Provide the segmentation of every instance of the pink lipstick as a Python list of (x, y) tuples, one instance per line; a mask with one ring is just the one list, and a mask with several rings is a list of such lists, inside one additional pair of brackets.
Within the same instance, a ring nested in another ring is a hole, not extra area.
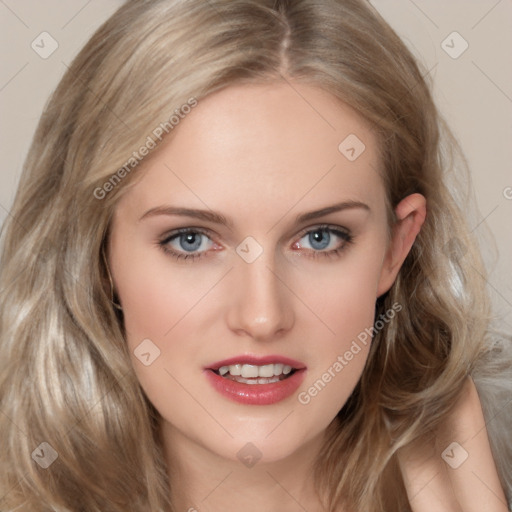
[(304, 380), (306, 368), (301, 362), (285, 357), (277, 355), (272, 355), (261, 357), (249, 355), (241, 355), (213, 363), (205, 368), (204, 372), (208, 380), (215, 390), (224, 396), (239, 403), (250, 405), (270, 405), (284, 400), (293, 394)]

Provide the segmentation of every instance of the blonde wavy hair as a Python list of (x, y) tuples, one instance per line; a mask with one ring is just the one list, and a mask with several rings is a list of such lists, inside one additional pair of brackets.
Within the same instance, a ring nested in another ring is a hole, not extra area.
[[(390, 228), (394, 220), (393, 207), (404, 197), (417, 191), (427, 197), (427, 219), (391, 290), (376, 302), (376, 318), (398, 302), (403, 306), (399, 321), (389, 322), (374, 337), (368, 361), (356, 390), (327, 431), (325, 446), (316, 465), (316, 482), (330, 512), (344, 503), (356, 511), (396, 512), (410, 510), (397, 463), (397, 450), (417, 440), (430, 438), (457, 400), (466, 379), (491, 352), (487, 342), (490, 313), (480, 257), (461, 210), (452, 156), (457, 144), (437, 112), (423, 71), (395, 32), (365, 0), (131, 0), (101, 26), (71, 64), (44, 110), (25, 164), (11, 215), (3, 225), (0, 281), (0, 398), (1, 508), (5, 511), (112, 512), (173, 510), (158, 428), (159, 415), (143, 393), (133, 370), (125, 342), (122, 313), (113, 308), (102, 251), (108, 239), (110, 221), (118, 200), (141, 174), (135, 168), (101, 199), (93, 192), (104, 185), (163, 120), (193, 96), (199, 103), (206, 95), (233, 84), (287, 81), (318, 86), (346, 103), (372, 124), (379, 139), (389, 206)], [(35, 464), (30, 454), (44, 441), (56, 450), (59, 458), (45, 471)], [(511, 468), (498, 459), (504, 486)]]

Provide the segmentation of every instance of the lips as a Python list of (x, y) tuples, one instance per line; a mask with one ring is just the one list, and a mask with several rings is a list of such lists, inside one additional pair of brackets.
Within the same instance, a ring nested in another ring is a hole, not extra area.
[(282, 401), (294, 393), (304, 379), (306, 368), (304, 364), (298, 361), (278, 355), (259, 357), (247, 355), (243, 355), (216, 362), (205, 368), (205, 375), (214, 389), (226, 397), (234, 401), (250, 405), (268, 405)]

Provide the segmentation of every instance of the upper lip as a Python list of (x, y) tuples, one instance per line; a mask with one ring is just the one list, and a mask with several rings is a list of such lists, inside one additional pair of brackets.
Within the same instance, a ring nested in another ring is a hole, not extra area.
[(304, 369), (306, 366), (302, 363), (293, 359), (279, 355), (256, 356), (248, 354), (231, 357), (231, 358), (218, 361), (206, 367), (206, 369), (217, 370), (223, 366), (228, 366), (238, 364), (244, 364), (261, 366), (268, 364), (279, 364), (288, 365), (297, 370)]

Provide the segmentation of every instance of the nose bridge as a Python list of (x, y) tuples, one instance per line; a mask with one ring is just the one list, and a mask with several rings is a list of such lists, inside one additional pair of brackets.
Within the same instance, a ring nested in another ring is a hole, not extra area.
[(228, 321), (230, 328), (236, 331), (243, 331), (248, 335), (258, 340), (270, 339), (280, 335), (285, 331), (290, 329), (294, 321), (292, 298), (290, 292), (283, 283), (275, 264), (274, 251), (264, 251), (252, 262), (245, 261), (242, 256), (236, 263), (233, 275), (234, 283), (234, 292), (228, 317)]

